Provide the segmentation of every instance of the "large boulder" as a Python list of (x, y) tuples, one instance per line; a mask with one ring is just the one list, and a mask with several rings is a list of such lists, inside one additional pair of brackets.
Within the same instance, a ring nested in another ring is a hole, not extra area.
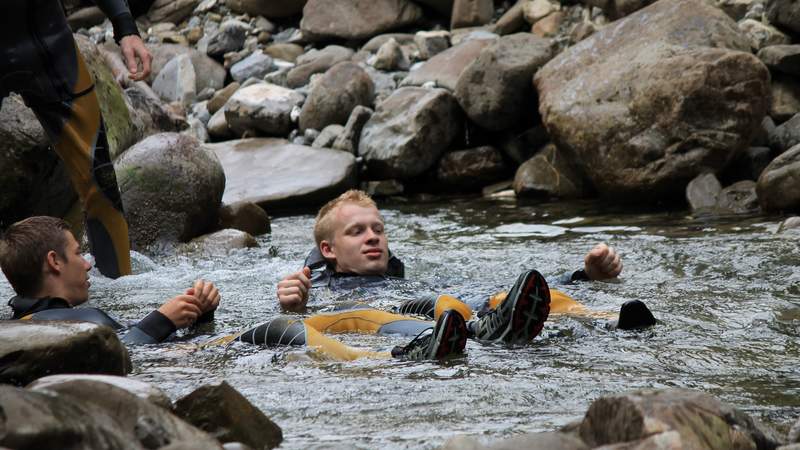
[(379, 104), (375, 112), (363, 128), (359, 143), (358, 152), (364, 159), (370, 176), (377, 179), (406, 178), (417, 176), (431, 168), (450, 144), (461, 128), (461, 114), (454, 98), (449, 92), (443, 89), (428, 89), (413, 87), (407, 87), (399, 89)]
[(304, 38), (312, 40), (341, 39), (364, 40), (387, 31), (404, 27), (418, 22), (423, 16), (421, 8), (409, 0), (309, 0), (303, 10), (303, 16), (300, 25)]
[(307, 84), (313, 74), (324, 72), (340, 62), (347, 61), (352, 57), (354, 53), (351, 49), (344, 47), (335, 45), (331, 45), (319, 50), (314, 49), (300, 56), (296, 60), (296, 66), (289, 71), (287, 75), (287, 86), (293, 88), (301, 87)]
[(154, 79), (169, 61), (179, 54), (188, 54), (194, 67), (196, 75), (196, 91), (201, 92), (209, 88), (216, 90), (221, 89), (224, 85), (227, 72), (222, 65), (205, 54), (195, 49), (177, 44), (148, 44), (148, 48), (153, 56), (152, 65), (152, 72), (148, 81), (152, 83)]
[(667, 196), (679, 197), (687, 183), (699, 173), (720, 170), (737, 153), (747, 146), (758, 129), (767, 109), (769, 73), (765, 66), (749, 52), (750, 46), (733, 21), (720, 10), (693, 0), (662, 0), (603, 29), (557, 56), (536, 73), (535, 81), (540, 97), (540, 112), (550, 135), (559, 148), (573, 155), (602, 195), (636, 194), (635, 199), (640, 201)]
[[(579, 427), (579, 434), (583, 441), (592, 447), (622, 443), (627, 443), (632, 448), (678, 448), (703, 450), (724, 449), (760, 449), (775, 448), (781, 440), (774, 431), (766, 427), (739, 410), (705, 393), (679, 389), (656, 391), (641, 391), (598, 398), (592, 403)], [(658, 441), (658, 435), (679, 445), (653, 447)], [(637, 441), (648, 439), (651, 445), (635, 447)]]
[(294, 16), (302, 12), (307, 0), (285, 0), (275, 1), (253, 0), (226, 0), (225, 4), (235, 12), (248, 14), (252, 16), (263, 16), (267, 18), (280, 18)]
[(484, 146), (476, 148), (463, 150), (447, 153), (440, 159), (437, 171), (437, 179), (447, 186), (456, 188), (478, 190), (486, 185), (490, 184), (504, 178), (508, 171), (501, 152), (490, 146)]
[(23, 385), (46, 375), (71, 373), (90, 373), (116, 375), (125, 375), (131, 369), (131, 362), (127, 351), (111, 328), (94, 324), (81, 322), (21, 321), (1, 321), (0, 326), (0, 383)]
[(295, 208), (303, 206), (320, 204), (356, 185), (356, 165), (355, 158), (352, 154), (324, 149), (317, 149), (301, 145), (291, 144), (282, 139), (266, 138), (255, 138), (230, 141), (204, 146), (216, 154), (224, 167), (227, 183), (223, 200), (226, 204), (242, 201), (249, 201), (257, 204), (267, 211), (284, 208)]
[(0, 230), (15, 222), (31, 215), (41, 215), (64, 216), (78, 198), (72, 186), (63, 162), (54, 151), (49, 149), (49, 141), (32, 110), (26, 107), (19, 96), (13, 95), (4, 99), (0, 111), (0, 187)]
[(513, 127), (525, 117), (536, 113), (531, 105), (536, 104), (536, 95), (531, 82), (533, 74), (554, 56), (552, 41), (540, 38), (528, 33), (519, 33), (499, 38), (482, 50), (476, 59), (461, 72), (455, 90), (456, 99), (472, 121), (489, 130), (500, 130)]
[(38, 391), (46, 390), (64, 389), (64, 386), (71, 386), (76, 387), (88, 385), (94, 385), (94, 383), (103, 383), (112, 385), (124, 390), (134, 395), (139, 398), (168, 410), (172, 410), (172, 402), (165, 392), (153, 385), (128, 377), (109, 375), (83, 374), (64, 374), (60, 375), (52, 375), (37, 379), (25, 388)]
[(303, 95), (283, 87), (267, 83), (258, 83), (240, 89), (234, 93), (224, 106), (225, 119), (229, 127), (240, 136), (249, 130), (256, 130), (270, 135), (287, 136), (293, 127), (292, 110), (304, 101)]
[(201, 0), (155, 0), (147, 13), (148, 20), (153, 23), (166, 22), (170, 22), (176, 24), (180, 23), (189, 16)]
[(87, 380), (78, 380), (35, 391), (0, 385), (0, 429), (4, 430), (0, 437), (0, 446), (23, 450), (49, 448), (59, 448), (80, 450), (99, 449), (152, 449), (178, 445), (199, 450), (220, 450), (220, 444), (206, 433), (181, 420), (165, 409), (111, 384)]
[(374, 92), (374, 86), (370, 77), (360, 66), (351, 62), (343, 62), (334, 66), (326, 72), (313, 85), (308, 97), (303, 105), (299, 119), (299, 129), (304, 130), (310, 128), (320, 130), (331, 124), (345, 124), (354, 108), (359, 105), (369, 107), (372, 103)]
[(770, 23), (786, 29), (796, 33), (800, 33), (800, 2), (793, 0), (768, 0), (766, 8), (766, 16)]
[(513, 186), (515, 192), (519, 197), (560, 198), (579, 198), (585, 196), (588, 190), (582, 176), (571, 161), (562, 154), (553, 144), (547, 146), (538, 154), (519, 166), (515, 175)]
[(774, 159), (763, 171), (757, 182), (757, 193), (762, 208), (767, 211), (800, 211), (800, 145), (796, 145)]
[(451, 91), (456, 90), (456, 85), (463, 70), (478, 57), (481, 51), (492, 43), (492, 39), (478, 39), (468, 41), (450, 48), (436, 55), (427, 61), (420, 67), (413, 71), (402, 81), (401, 86), (419, 86), (432, 82), (438, 87), (443, 87)]
[(135, 247), (143, 248), (159, 242), (170, 243), (185, 242), (209, 230), (216, 222), (216, 215), (225, 186), (225, 176), (219, 161), (213, 153), (205, 150), (195, 138), (175, 133), (161, 133), (147, 138), (129, 149), (117, 162), (116, 170), (128, 221), (131, 240)]
[(277, 447), (283, 439), (281, 428), (274, 423), (260, 410), (253, 405), (240, 393), (226, 382), (222, 381), (218, 383), (205, 385), (200, 387), (189, 394), (177, 400), (175, 406), (176, 414), (196, 426), (209, 433), (222, 442), (240, 442), (256, 449), (269, 449)]

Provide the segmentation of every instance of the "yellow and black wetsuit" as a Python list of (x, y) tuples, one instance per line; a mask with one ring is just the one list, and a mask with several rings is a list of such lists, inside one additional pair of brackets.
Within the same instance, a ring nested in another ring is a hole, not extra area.
[[(123, 208), (93, 81), (68, 26), (59, 0), (3, 0), (2, 9), (4, 18), (0, 33), (0, 101), (11, 92), (19, 93), (41, 122), (55, 150), (65, 163), (73, 185), (79, 196), (86, 215), (87, 232), (92, 253), (95, 257), (97, 267), (105, 276), (116, 277), (130, 273), (128, 226), (123, 214)], [(96, 0), (97, 4), (112, 21), (116, 41), (138, 32), (125, 0)]]
[(176, 331), (176, 327), (168, 318), (158, 311), (154, 310), (137, 323), (129, 327), (125, 327), (102, 310), (90, 307), (73, 308), (65, 299), (48, 297), (39, 299), (33, 299), (15, 296), (8, 303), (14, 313), (12, 319), (19, 320), (65, 320), (89, 322), (110, 327), (122, 333), (120, 339), (124, 342), (132, 344), (151, 344), (161, 342)]

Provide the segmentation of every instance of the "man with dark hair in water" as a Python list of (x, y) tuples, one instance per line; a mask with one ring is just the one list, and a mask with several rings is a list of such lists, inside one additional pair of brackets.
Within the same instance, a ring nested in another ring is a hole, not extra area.
[[(18, 92), (40, 121), (55, 151), (64, 162), (86, 214), (86, 227), (92, 254), (101, 273), (114, 278), (131, 273), (130, 263), (128, 229), (109, 151), (106, 134), (92, 78), (68, 27), (60, 0), (3, 0), (4, 23), (0, 30), (0, 102), (11, 92)], [(150, 73), (151, 56), (141, 40), (135, 23), (125, 0), (94, 0), (110, 20), (114, 29), (114, 39), (120, 46), (132, 80), (144, 80)]]
[[(90, 307), (75, 308), (88, 301), (90, 283), (87, 275), (92, 265), (82, 257), (79, 245), (72, 234), (67, 223), (55, 217), (38, 216), (29, 218), (11, 225), (0, 240), (0, 267), (17, 295), (9, 301), (13, 314), (12, 319), (27, 320), (73, 320), (90, 322), (108, 326), (121, 331), (124, 327), (102, 310)], [(149, 344), (163, 341), (178, 329), (187, 327), (196, 322), (211, 320), (220, 300), (220, 295), (213, 283), (199, 280), (183, 294), (175, 296), (137, 323), (126, 329), (122, 337), (124, 343)]]

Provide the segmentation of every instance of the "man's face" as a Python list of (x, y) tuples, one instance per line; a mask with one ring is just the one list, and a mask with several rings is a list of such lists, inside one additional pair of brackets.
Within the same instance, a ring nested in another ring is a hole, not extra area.
[(66, 261), (57, 256), (61, 264), (61, 270), (58, 279), (67, 301), (73, 306), (81, 304), (88, 300), (88, 290), (90, 285), (88, 272), (91, 268), (91, 264), (82, 257), (79, 244), (70, 231), (64, 231), (67, 241), (65, 249)]
[(383, 275), (387, 271), (389, 255), (387, 238), (384, 232), (384, 222), (378, 210), (374, 207), (365, 207), (350, 203), (345, 203), (335, 210), (333, 239), (329, 242), (323, 240), (320, 246), (323, 256), (329, 260), (335, 260), (337, 271), (365, 275)]

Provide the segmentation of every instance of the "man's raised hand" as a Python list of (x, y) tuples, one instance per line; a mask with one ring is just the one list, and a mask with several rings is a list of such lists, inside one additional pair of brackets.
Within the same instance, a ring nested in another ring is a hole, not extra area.
[(308, 292), (311, 287), (310, 276), (311, 278), (311, 269), (305, 266), (302, 270), (288, 275), (281, 280), (278, 284), (277, 295), (280, 305), (284, 310), (296, 312), (301, 312), (305, 309), (308, 298)]

